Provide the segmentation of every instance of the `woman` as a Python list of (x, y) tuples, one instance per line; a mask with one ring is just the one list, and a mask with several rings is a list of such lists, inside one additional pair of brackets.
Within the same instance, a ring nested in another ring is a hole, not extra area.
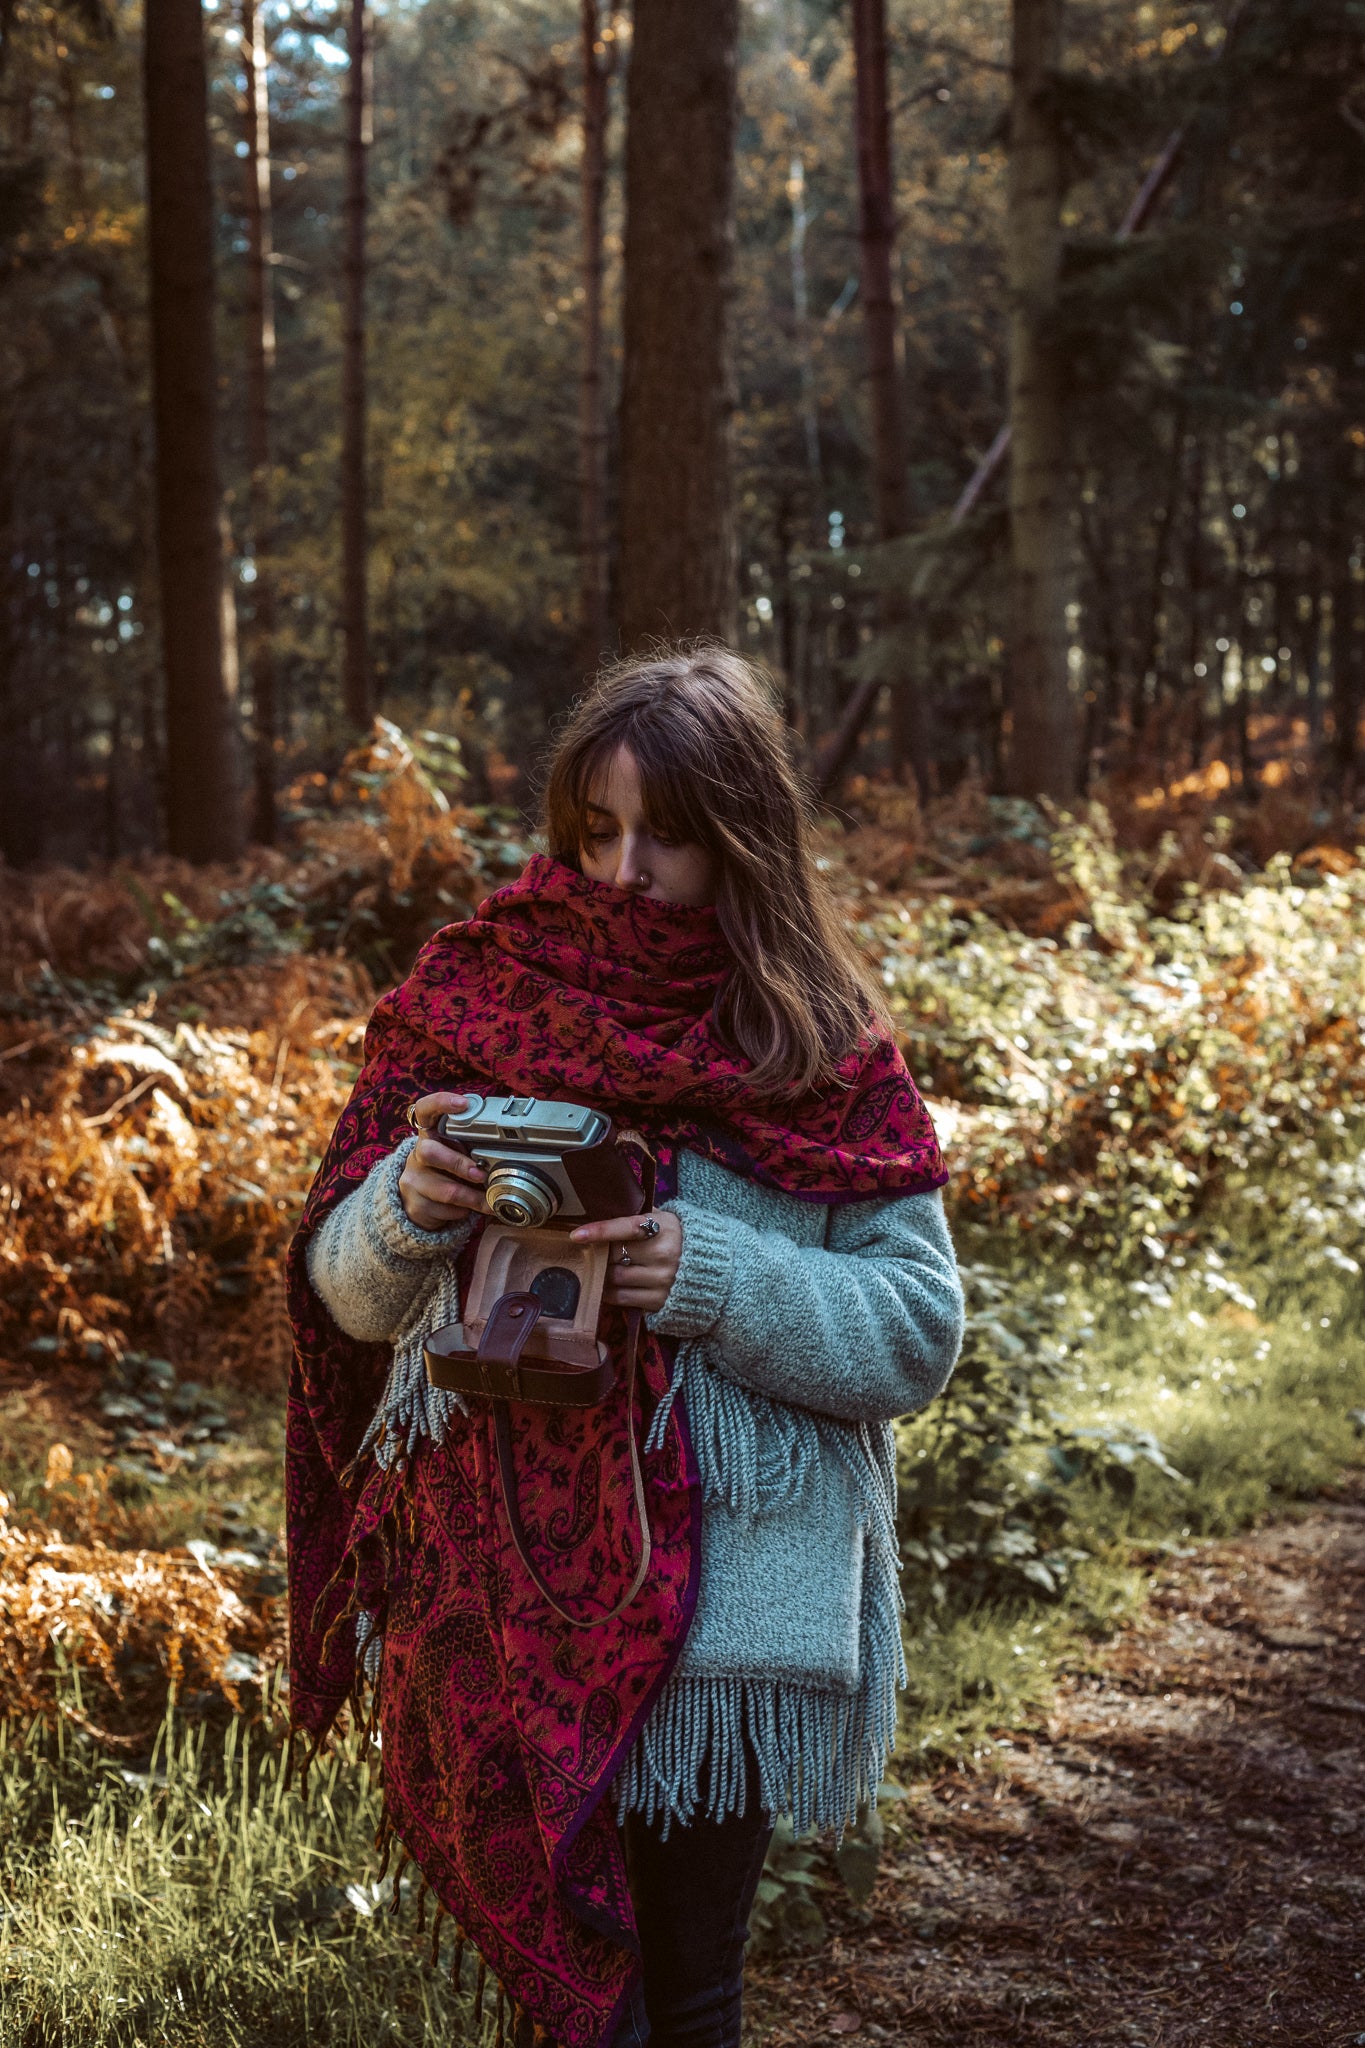
[[(736, 654), (704, 647), (611, 670), (581, 703), (554, 751), (545, 794), (546, 857), (427, 947), (408, 981), (375, 1008), (363, 1071), (311, 1194), (290, 1267), (297, 1345), (289, 1430), (293, 1717), (316, 1742), (364, 1675), (376, 1687), (387, 1826), (457, 1928), (456, 1972), (466, 1939), (510, 2001), (517, 2037), (581, 2047), (736, 2048), (746, 1926), (775, 1814), (839, 1829), (876, 1790), (894, 1733), (901, 1663), (891, 1422), (943, 1388), (961, 1343), (961, 1297), (939, 1192), (945, 1176), (931, 1126), (816, 867), (782, 722), (764, 685)], [(642, 1133), (658, 1164), (654, 1210), (576, 1229), (613, 1247), (606, 1336), (620, 1349), (629, 1310), (644, 1318), (641, 1413), (629, 1413), (624, 1383), (594, 1409), (509, 1408), (526, 1554), (509, 1527), (486, 1405), (431, 1388), (422, 1367), (424, 1337), (458, 1317), (483, 1214), (482, 1169), (432, 1130), (464, 1087), (581, 1102)], [(643, 1586), (627, 1601), (642, 1543), (630, 1477), (632, 1430), (641, 1438), (651, 1558)]]

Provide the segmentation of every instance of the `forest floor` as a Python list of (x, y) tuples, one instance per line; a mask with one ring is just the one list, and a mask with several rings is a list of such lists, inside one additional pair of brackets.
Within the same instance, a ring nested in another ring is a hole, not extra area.
[[(917, 840), (904, 793), (828, 844), (842, 903), (880, 977), (953, 1161), (953, 1212), (970, 1312), (965, 1350), (947, 1394), (900, 1432), (900, 1517), (911, 1667), (893, 1797), (844, 1847), (778, 1841), (760, 1891), (750, 2013), (753, 2048), (799, 2048), (840, 2035), (907, 2048), (1342, 2048), (1365, 2033), (1365, 862), (1330, 844), (1233, 875), (1212, 815), (1141, 811), (1135, 852), (1099, 816), (1055, 831), (1032, 807), (986, 797)], [(303, 1800), (284, 1785), (281, 1262), (309, 1180), (355, 1075), (365, 1015), (432, 927), (464, 912), (526, 857), (511, 817), (441, 808), (392, 734), (299, 851), (204, 875), (154, 860), (101, 874), (0, 877), (0, 922), (0, 1762), (0, 2048), (404, 2048), (479, 2037), (471, 1998), (431, 1972), (374, 1864), (379, 1785), (352, 1730)]]
[(1337, 1497), (1239, 1540), (1193, 1546), (1158, 1571), (1142, 1614), (1087, 1666), (1066, 1675), (1046, 1719), (998, 1747), (990, 1775), (953, 1770), (911, 1787), (896, 1813), (870, 1909), (832, 1908), (833, 1941), (813, 1955), (757, 1964), (751, 1973), (750, 2026), (762, 2048), (799, 2048), (845, 2034), (912, 2048), (1034, 2048), (1272, 2048), (1340, 2048), (1365, 2038), (1365, 1488), (1358, 1476)]

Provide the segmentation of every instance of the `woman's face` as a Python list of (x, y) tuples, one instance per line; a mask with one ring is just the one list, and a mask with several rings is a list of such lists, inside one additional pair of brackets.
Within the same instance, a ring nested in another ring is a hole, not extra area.
[(583, 874), (594, 881), (666, 902), (698, 907), (715, 901), (716, 857), (695, 843), (680, 844), (653, 834), (646, 821), (638, 766), (633, 756), (622, 746), (590, 789), (581, 859)]

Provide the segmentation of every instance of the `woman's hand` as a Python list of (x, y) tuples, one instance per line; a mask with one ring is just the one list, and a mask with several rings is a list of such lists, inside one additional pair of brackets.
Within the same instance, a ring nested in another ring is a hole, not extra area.
[(607, 1305), (650, 1312), (661, 1309), (676, 1276), (683, 1247), (683, 1227), (680, 1218), (668, 1209), (650, 1213), (649, 1220), (659, 1225), (656, 1236), (641, 1228), (647, 1219), (641, 1216), (595, 1221), (573, 1229), (571, 1240), (580, 1243), (608, 1243), (613, 1247), (608, 1282), (603, 1298)]
[(432, 1093), (414, 1104), (413, 1119), (423, 1132), (408, 1157), (397, 1188), (406, 1215), (419, 1228), (435, 1232), (446, 1230), (476, 1214), (484, 1213), (484, 1169), (462, 1151), (444, 1143), (430, 1134), (432, 1125), (444, 1114), (465, 1108), (468, 1097), (455, 1093)]

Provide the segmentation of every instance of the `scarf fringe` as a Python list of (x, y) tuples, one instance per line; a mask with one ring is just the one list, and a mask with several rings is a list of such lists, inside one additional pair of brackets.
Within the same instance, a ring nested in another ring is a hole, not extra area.
[(890, 1426), (847, 1423), (781, 1402), (744, 1387), (710, 1362), (704, 1344), (689, 1342), (679, 1346), (671, 1382), (655, 1413), (645, 1445), (647, 1453), (658, 1449), (675, 1400), (682, 1394), (706, 1500), (752, 1520), (779, 1514), (803, 1502), (812, 1488), (822, 1486), (833, 1461), (849, 1472), (859, 1496), (861, 1525), (895, 1549), (895, 1445)]
[[(491, 1981), (495, 2048), (518, 2048), (520, 2030), (531, 2024), (535, 2041), (542, 2048), (551, 2048), (551, 2035), (537, 2023), (532, 2023), (526, 2007), (515, 1998), (478, 1949), (477, 1944), (444, 1905), (418, 1859), (399, 1836), (386, 1802), (381, 1810), (374, 1846), (380, 1859), (374, 1884), (384, 1884), (394, 1852), (399, 1856), (383, 1911), (390, 1917), (399, 1921), (406, 1901), (403, 1888), (413, 1889), (409, 1871), (419, 1880), (416, 1897), (416, 1930), (426, 1951), (424, 1966), (431, 1973), (440, 1966), (442, 1944), (448, 1929), (452, 1931), (449, 1968), (450, 1986), (457, 1996), (469, 1996), (476, 2034), (480, 2032), (489, 2007), (488, 1989)], [(472, 1995), (465, 1985), (464, 1962), (467, 1950), (472, 1950), (477, 1961)], [(435, 1901), (429, 1942), (426, 1935), (425, 1920), (428, 1897)]]
[[(756, 1759), (761, 1803), (767, 1812), (790, 1814), (797, 1835), (831, 1828), (839, 1839), (861, 1806), (874, 1800), (895, 1737), (897, 1681), (904, 1659), (873, 1655), (860, 1692), (851, 1696), (776, 1681), (739, 1677), (675, 1677), (666, 1689), (617, 1779), (618, 1821), (633, 1810), (651, 1824), (661, 1821), (664, 1840), (675, 1822), (685, 1826), (698, 1817), (714, 1820), (745, 1813), (749, 1752)], [(870, 1644), (887, 1641), (883, 1631), (869, 1630)]]
[[(822, 1443), (819, 1423), (811, 1412), (782, 1405), (744, 1388), (709, 1363), (703, 1345), (693, 1342), (681, 1345), (667, 1404), (681, 1391), (706, 1498), (750, 1518), (776, 1514), (801, 1499), (820, 1474)], [(656, 1415), (651, 1437), (662, 1428)]]
[(460, 1303), (455, 1258), (437, 1258), (395, 1340), (393, 1361), (381, 1400), (353, 1462), (353, 1466), (371, 1450), (385, 1471), (394, 1465), (402, 1473), (421, 1438), (442, 1446), (455, 1417), (468, 1417), (468, 1407), (460, 1394), (431, 1386), (426, 1373), (424, 1347), (427, 1334), (459, 1319)]
[[(401, 1921), (406, 1893), (416, 1885), (415, 1931), (425, 1951), (424, 1967), (430, 1974), (438, 1970), (446, 1929), (454, 1931), (448, 1956), (451, 1990), (471, 2004), (474, 2037), (481, 2035), (492, 2004), (493, 2048), (555, 2048), (553, 2036), (512, 1993), (481, 1953), (475, 1941), (445, 1907), (420, 1862), (400, 1837), (385, 1799), (374, 1836), (374, 1850), (379, 1860), (375, 1880), (376, 1889), (388, 1879), (390, 1894), (381, 1904), (387, 1917)], [(318, 1757), (331, 1752), (330, 1734), (317, 1736), (298, 1724), (290, 1726), (285, 1748), (284, 1788), (287, 1792), (297, 1773), (299, 1798), (307, 1800), (308, 1774)], [(351, 1698), (358, 1726), (366, 1726), (361, 1684)], [(464, 1962), (467, 1950), (473, 1950), (476, 1966), (472, 1992), (465, 1982)], [(429, 1941), (426, 1932), (427, 1900), (434, 1902)], [(396, 1853), (398, 1861), (390, 1879), (388, 1869)]]
[(757, 1759), (763, 1805), (770, 1813), (789, 1813), (798, 1834), (830, 1827), (841, 1833), (880, 1784), (898, 1727), (897, 1695), (908, 1680), (901, 1630), (900, 1558), (896, 1527), (895, 1439), (889, 1425), (849, 1424), (788, 1406), (743, 1388), (709, 1362), (703, 1345), (680, 1346), (671, 1384), (651, 1427), (650, 1446), (660, 1437), (673, 1401), (682, 1393), (706, 1499), (752, 1519), (781, 1512), (826, 1483), (835, 1464), (851, 1478), (866, 1547), (860, 1634), (860, 1683), (852, 1696), (760, 1676), (676, 1676), (662, 1696), (618, 1779), (618, 1810), (685, 1825), (699, 1813), (712, 1820), (744, 1811), (746, 1738)]
[(708, 1363), (702, 1345), (680, 1346), (671, 1385), (651, 1428), (651, 1442), (660, 1436), (671, 1403), (683, 1393), (706, 1498), (753, 1518), (781, 1511), (824, 1482), (835, 1460), (852, 1478), (866, 1549), (860, 1633), (860, 1684), (853, 1696), (756, 1676), (675, 1676), (664, 1692), (618, 1777), (618, 1809), (671, 1825), (744, 1813), (747, 1745), (757, 1759), (762, 1805), (771, 1813), (789, 1813), (798, 1834), (831, 1827), (840, 1835), (882, 1780), (898, 1727), (897, 1696), (908, 1680), (901, 1631), (900, 1557), (895, 1522), (895, 1440), (889, 1425), (847, 1424), (783, 1405), (741, 1387)]
[(377, 1610), (358, 1607), (355, 1614), (355, 1633), (358, 1668), (375, 1695), (371, 1709), (371, 1717), (377, 1709), (377, 1693), (382, 1661), (384, 1640)]

